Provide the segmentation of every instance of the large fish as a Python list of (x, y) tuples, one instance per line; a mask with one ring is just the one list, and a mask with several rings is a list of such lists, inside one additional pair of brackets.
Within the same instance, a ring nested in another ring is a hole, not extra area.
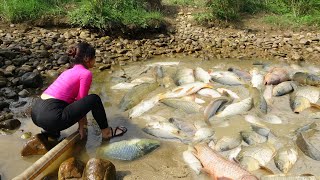
[(300, 96), (305, 98), (309, 100), (312, 103), (316, 103), (318, 101), (320, 94), (320, 92), (318, 88), (316, 87), (308, 86), (304, 86), (306, 87), (301, 87), (297, 90), (295, 94), (296, 96)]
[(229, 68), (228, 67), (228, 71), (234, 72), (236, 74), (244, 80), (247, 81), (251, 81), (252, 76), (251, 75), (251, 74), (243, 70), (242, 70), (235, 68), (231, 68), (233, 67)]
[(142, 130), (146, 133), (159, 138), (168, 139), (177, 139), (181, 141), (183, 141), (187, 138), (185, 134), (179, 130), (176, 126), (171, 123), (167, 121), (168, 122), (152, 122), (147, 124)]
[(290, 95), (290, 103), (291, 109), (292, 109), (294, 113), (299, 113), (308, 108), (311, 107), (310, 101), (306, 98), (301, 96), (292, 95), (291, 97)]
[(251, 95), (253, 100), (253, 104), (255, 108), (259, 112), (266, 114), (268, 109), (268, 106), (266, 100), (265, 101), (264, 97), (260, 91), (260, 90), (255, 87), (251, 87), (250, 86), (249, 91)]
[(173, 108), (177, 109), (182, 110), (188, 113), (196, 113), (201, 111), (202, 106), (192, 101), (190, 101), (178, 99), (172, 98), (174, 99), (163, 99), (159, 102), (161, 102), (166, 105)]
[(250, 73), (252, 76), (251, 83), (252, 87), (257, 87), (255, 88), (261, 89), (263, 85), (264, 77), (261, 73), (259, 73), (257, 69), (252, 69), (250, 72)]
[(217, 91), (221, 94), (229, 96), (234, 99), (240, 99), (240, 98), (236, 93), (231, 90), (224, 88), (217, 88)]
[(311, 130), (304, 132), (299, 133), (297, 137), (296, 142), (297, 145), (304, 154), (311, 158), (315, 160), (320, 161), (320, 141), (319, 143), (320, 135), (320, 131), (319, 131), (312, 129)]
[(252, 98), (250, 97), (239, 102), (228, 105), (225, 109), (218, 113), (217, 113), (216, 117), (223, 117), (235, 115), (240, 114), (244, 112), (249, 111), (252, 107)]
[(271, 71), (266, 74), (264, 78), (264, 84), (269, 85), (276, 85), (282, 82), (287, 81), (289, 80), (289, 76), (288, 72), (284, 69), (282, 68), (276, 67), (272, 69), (271, 70)]
[(275, 149), (271, 144), (267, 143), (262, 143), (264, 144), (258, 144), (245, 147), (243, 146), (241, 150), (236, 159), (240, 162), (243, 157), (251, 157), (258, 161), (260, 166), (264, 166), (274, 157), (275, 153)]
[(253, 145), (266, 142), (267, 141), (267, 137), (261, 135), (251, 130), (252, 131), (243, 130), (245, 131), (241, 131), (240, 133), (244, 141), (249, 145)]
[(200, 160), (196, 158), (194, 154), (195, 150), (194, 149), (189, 147), (188, 150), (184, 151), (183, 153), (183, 157), (184, 161), (188, 164), (191, 169), (195, 171), (196, 174), (200, 174), (201, 172), (202, 166)]
[(192, 69), (188, 68), (180, 68), (182, 69), (178, 69), (174, 77), (174, 78), (176, 85), (180, 86), (181, 85), (187, 84), (195, 82), (195, 79), (194, 74)]
[(197, 130), (194, 124), (178, 118), (169, 118), (169, 120), (168, 121), (174, 125), (180, 130), (182, 131), (189, 136), (194, 136)]
[(212, 88), (212, 85), (208, 84), (209, 83), (197, 82), (193, 82), (195, 83), (191, 83), (179, 86), (163, 94), (164, 98), (177, 98), (193, 94), (200, 90), (200, 89), (205, 88)]
[(194, 72), (195, 78), (197, 80), (201, 82), (208, 83), (210, 82), (211, 78), (210, 74), (206, 71), (203, 69), (199, 67), (197, 67)]
[(237, 147), (241, 144), (242, 140), (240, 136), (238, 134), (236, 137), (232, 136), (224, 136), (217, 141), (214, 147), (216, 151), (228, 151)]
[(215, 90), (210, 88), (204, 88), (200, 90), (196, 93), (198, 94), (205, 97), (209, 97), (214, 98), (221, 97), (221, 94)]
[(225, 97), (221, 97), (219, 98), (213, 99), (207, 106), (204, 111), (204, 115), (206, 120), (210, 119), (213, 116), (217, 113), (222, 106), (232, 101), (230, 100), (232, 99)]
[(274, 159), (275, 164), (278, 169), (282, 172), (286, 174), (287, 174), (296, 162), (298, 158), (298, 153), (295, 147), (293, 146), (287, 146), (289, 147), (284, 147), (279, 149)]
[(129, 91), (125, 94), (125, 95), (121, 100), (119, 105), (121, 110), (125, 111), (132, 108), (133, 107), (139, 103), (143, 98), (144, 97), (152, 91), (156, 89), (158, 87), (158, 83), (144, 83), (134, 87)]
[(133, 118), (137, 117), (141, 115), (155, 106), (162, 98), (162, 94), (159, 94), (147, 100), (145, 100), (141, 102), (131, 109), (129, 113), (129, 118)]
[(160, 142), (156, 140), (148, 139), (133, 139), (129, 140), (125, 140), (117, 142), (112, 143), (105, 146), (100, 147), (99, 151), (98, 149), (98, 154), (102, 156), (107, 156), (105, 157), (110, 158), (122, 160), (128, 160), (128, 161), (136, 159), (145, 155), (149, 153), (154, 150), (160, 146)]
[(135, 86), (138, 84), (135, 84), (126, 82), (122, 82), (120, 83), (119, 83), (111, 87), (110, 89), (119, 90), (126, 90), (131, 89)]
[(195, 145), (196, 152), (195, 155), (200, 161), (205, 171), (208, 172), (213, 179), (240, 179), (253, 180), (257, 180), (258, 178), (235, 163), (228, 160), (215, 151), (210, 148), (207, 144), (202, 143)]
[(315, 86), (319, 86), (320, 84), (320, 77), (316, 75), (302, 72), (298, 72), (294, 74), (292, 79), (294, 80), (292, 81), (296, 81), (301, 84)]
[(281, 96), (289, 93), (293, 91), (297, 88), (297, 84), (296, 86), (295, 82), (291, 81), (287, 81), (283, 82), (279, 84), (274, 87), (272, 92), (273, 96)]
[(209, 73), (213, 81), (226, 85), (243, 85), (244, 83), (242, 79), (236, 74), (232, 72), (228, 71), (217, 71), (215, 72), (211, 72)]
[(263, 92), (263, 96), (269, 106), (270, 105), (273, 103), (272, 95), (273, 97), (273, 85), (266, 85), (264, 90)]

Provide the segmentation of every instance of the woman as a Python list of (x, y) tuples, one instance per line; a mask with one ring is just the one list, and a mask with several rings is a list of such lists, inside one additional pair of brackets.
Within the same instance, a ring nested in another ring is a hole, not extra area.
[(81, 139), (86, 135), (87, 120), (86, 115), (91, 110), (94, 118), (97, 122), (101, 130), (102, 138), (107, 140), (113, 137), (120, 136), (126, 133), (127, 129), (121, 126), (114, 129), (108, 126), (105, 110), (101, 100), (99, 96), (95, 94), (88, 95), (92, 80), (92, 73), (88, 70), (93, 67), (95, 63), (95, 50), (89, 43), (82, 42), (73, 47), (68, 51), (68, 55), (72, 56), (74, 65), (72, 68), (65, 71), (44, 91), (40, 98), (36, 100), (32, 107), (32, 112), (31, 116), (34, 123), (45, 130), (47, 135), (56, 138), (60, 137), (60, 131), (68, 128), (78, 122)]

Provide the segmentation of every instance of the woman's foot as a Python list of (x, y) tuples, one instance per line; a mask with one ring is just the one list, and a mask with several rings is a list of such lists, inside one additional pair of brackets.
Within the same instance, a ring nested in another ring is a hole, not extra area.
[(123, 126), (117, 126), (113, 131), (113, 128), (111, 127), (103, 129), (102, 130), (102, 138), (108, 140), (115, 137), (121, 136), (127, 132), (127, 128)]

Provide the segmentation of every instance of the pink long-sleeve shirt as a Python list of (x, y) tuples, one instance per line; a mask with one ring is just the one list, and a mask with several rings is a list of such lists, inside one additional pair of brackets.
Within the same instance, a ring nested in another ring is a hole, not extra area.
[(44, 95), (45, 94), (49, 95), (57, 99), (62, 100), (70, 104), (71, 103), (84, 97), (87, 96), (92, 82), (92, 73), (82, 65), (77, 63), (74, 67), (65, 71), (44, 91)]

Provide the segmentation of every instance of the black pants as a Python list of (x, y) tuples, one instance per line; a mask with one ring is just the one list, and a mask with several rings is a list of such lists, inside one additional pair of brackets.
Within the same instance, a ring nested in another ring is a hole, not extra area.
[(93, 116), (96, 121), (101, 129), (107, 128), (108, 124), (106, 114), (101, 100), (99, 96), (95, 94), (91, 94), (83, 98), (70, 104), (64, 101), (56, 99), (48, 99), (44, 100), (40, 98), (35, 101), (32, 107), (31, 117), (34, 123), (35, 124), (51, 134), (60, 134), (60, 131), (64, 130), (70, 127), (76, 123), (82, 118), (90, 111), (92, 111)]

